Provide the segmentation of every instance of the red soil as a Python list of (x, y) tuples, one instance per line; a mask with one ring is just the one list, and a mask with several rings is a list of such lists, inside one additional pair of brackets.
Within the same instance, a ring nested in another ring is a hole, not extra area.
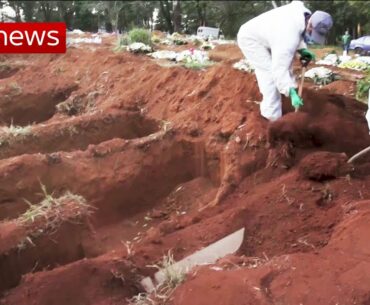
[(342, 95), (347, 96), (354, 97), (356, 93), (356, 83), (352, 81), (338, 80), (339, 81), (335, 81), (323, 87), (323, 89), (325, 89), (333, 93)]
[(313, 247), (310, 253), (299, 253), (277, 256), (267, 261), (260, 261), (258, 266), (252, 264), (240, 265), (234, 265), (221, 271), (213, 271), (208, 266), (197, 271), (195, 275), (191, 275), (185, 284), (178, 288), (173, 297), (173, 305), (188, 304), (188, 300), (192, 299), (192, 304), (213, 304), (217, 305), (230, 304), (317, 304), (369, 304), (369, 282), (370, 278), (368, 272), (370, 265), (369, 259), (370, 249), (367, 239), (368, 225), (370, 218), (369, 201), (364, 201), (351, 209), (334, 231), (330, 242), (325, 248), (318, 250)]
[(346, 155), (344, 153), (340, 154), (327, 152), (316, 152), (318, 153), (313, 153), (305, 157), (300, 163), (298, 168), (302, 176), (302, 177), (314, 180), (321, 181), (338, 177), (343, 176), (350, 173), (353, 169), (352, 164), (348, 164)]
[[(367, 241), (370, 219), (370, 159), (365, 157), (351, 167), (346, 162), (348, 157), (370, 144), (364, 113), (366, 106), (345, 96), (306, 87), (303, 95), (305, 106), (295, 114), (287, 99), (283, 100), (284, 117), (272, 124), (260, 117), (257, 102), (261, 98), (254, 76), (233, 69), (230, 64), (239, 56), (234, 46), (220, 46), (212, 53), (220, 62), (205, 71), (188, 70), (182, 67), (163, 68), (146, 56), (112, 52), (110, 41), (101, 46), (70, 48), (65, 55), (2, 56), (10, 67), (23, 63), (24, 67), (1, 81), (2, 95), (0, 117), (4, 123), (26, 124), (35, 121), (31, 135), (7, 139), (0, 147), (0, 270), (0, 304), (77, 305), (129, 304), (127, 300), (143, 290), (139, 285), (141, 277), (153, 274), (157, 269), (147, 266), (157, 263), (170, 249), (180, 259), (242, 227), (246, 229), (243, 244), (237, 253), (220, 261), (215, 270), (208, 266), (197, 269), (173, 292), (171, 304), (326, 304), (369, 304), (370, 247)], [(40, 181), (56, 196), (68, 190), (85, 197), (88, 203), (96, 208), (91, 218), (80, 223), (67, 222), (54, 232), (44, 232), (30, 245), (19, 247), (29, 234), (12, 221), (28, 208), (24, 198), (34, 203), (41, 201)], [(219, 206), (204, 208), (216, 198)]]

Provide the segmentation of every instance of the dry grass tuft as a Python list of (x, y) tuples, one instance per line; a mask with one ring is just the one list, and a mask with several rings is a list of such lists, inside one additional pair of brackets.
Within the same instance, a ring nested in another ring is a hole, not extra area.
[(48, 193), (45, 186), (41, 184), (41, 186), (44, 198), (39, 204), (33, 204), (26, 200), (29, 205), (29, 209), (16, 220), (18, 224), (31, 229), (33, 233), (32, 236), (34, 237), (43, 233), (53, 233), (65, 222), (76, 222), (83, 218), (91, 215), (93, 211), (93, 207), (87, 204), (86, 199), (79, 195), (74, 194), (68, 191), (61, 196), (56, 198), (51, 194)]
[(6, 126), (0, 127), (0, 145), (2, 145), (6, 143), (9, 143), (15, 140), (21, 140), (32, 134), (32, 127), (31, 125), (25, 126), (19, 126), (13, 125), (12, 122), (10, 126)]
[(130, 305), (166, 305), (175, 289), (179, 285), (185, 280), (186, 275), (186, 271), (174, 267), (175, 261), (172, 254), (170, 250), (167, 255), (163, 256), (162, 261), (158, 264), (149, 266), (156, 268), (164, 273), (164, 282), (157, 286), (153, 292), (149, 294), (147, 293), (141, 293), (135, 296), (128, 301)]

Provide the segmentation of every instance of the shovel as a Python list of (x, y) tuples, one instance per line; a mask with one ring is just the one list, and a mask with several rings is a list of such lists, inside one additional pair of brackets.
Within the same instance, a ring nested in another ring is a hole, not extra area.
[[(188, 272), (192, 268), (199, 265), (203, 265), (215, 263), (219, 259), (229, 254), (235, 253), (240, 247), (243, 241), (244, 237), (244, 233), (245, 229), (243, 228), (229, 235), (190, 255), (168, 267), (175, 272), (184, 273)], [(144, 278), (141, 282), (141, 284), (145, 290), (149, 293), (153, 291), (158, 286), (162, 284), (166, 279), (166, 272), (162, 269), (154, 274), (154, 281), (149, 277)]]

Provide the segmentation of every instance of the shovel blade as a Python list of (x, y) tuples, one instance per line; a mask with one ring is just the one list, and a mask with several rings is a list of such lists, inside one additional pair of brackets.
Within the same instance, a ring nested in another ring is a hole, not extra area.
[[(244, 237), (244, 233), (245, 229), (243, 228), (235, 232), (198, 251), (174, 264), (169, 267), (175, 272), (187, 273), (189, 271), (194, 267), (199, 265), (203, 265), (215, 263), (219, 259), (229, 254), (235, 253), (240, 247), (243, 241)], [(140, 281), (142, 285), (147, 292), (150, 292), (154, 290), (155, 286), (149, 276)], [(159, 285), (163, 283), (166, 279), (165, 270), (160, 270), (154, 274), (156, 284)]]

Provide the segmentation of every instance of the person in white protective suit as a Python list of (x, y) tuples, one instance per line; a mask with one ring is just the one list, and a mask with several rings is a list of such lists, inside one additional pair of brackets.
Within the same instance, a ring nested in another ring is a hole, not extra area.
[(286, 5), (273, 9), (258, 16), (250, 20), (241, 26), (237, 36), (237, 41), (241, 51), (254, 68), (259, 88), (263, 98), (260, 104), (261, 115), (270, 121), (274, 121), (282, 116), (281, 94), (291, 98), (293, 107), (298, 108), (303, 105), (303, 101), (298, 95), (296, 90), (297, 86), (296, 81), (291, 69), (294, 57), (297, 51), (301, 56), (301, 63), (306, 66), (311, 60), (315, 59), (314, 54), (308, 50), (305, 40), (309, 40), (313, 43), (322, 44), (325, 42), (325, 37), (332, 26), (333, 22), (331, 17), (327, 12), (317, 11), (313, 14), (304, 5), (302, 1), (294, 1)]

